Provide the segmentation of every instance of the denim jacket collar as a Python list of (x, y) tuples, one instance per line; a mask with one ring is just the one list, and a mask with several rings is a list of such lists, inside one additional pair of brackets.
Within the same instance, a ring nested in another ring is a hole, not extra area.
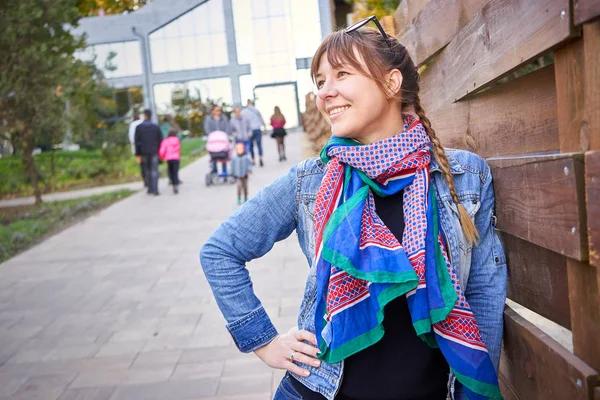
[[(450, 172), (454, 174), (461, 174), (465, 172), (463, 168), (451, 152), (446, 152), (446, 156), (448, 160), (450, 167)], [(439, 165), (432, 152), (430, 167), (430, 171), (433, 172), (437, 171), (441, 173), (441, 169)]]

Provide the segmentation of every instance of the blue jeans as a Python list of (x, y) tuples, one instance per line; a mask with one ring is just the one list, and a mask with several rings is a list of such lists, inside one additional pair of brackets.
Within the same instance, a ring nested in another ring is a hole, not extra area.
[(254, 142), (256, 142), (256, 146), (258, 150), (258, 154), (261, 158), (263, 154), (262, 141), (262, 132), (260, 129), (256, 129), (252, 131), (252, 138), (249, 142), (249, 149), (248, 151), (254, 161), (255, 156), (254, 151)]
[(301, 395), (297, 392), (292, 383), (290, 377), (288, 373), (286, 373), (279, 386), (272, 400), (300, 400), (302, 399)]
[(158, 194), (158, 179), (159, 175), (158, 170), (158, 154), (143, 154), (142, 157), (142, 163), (143, 173), (148, 192), (149, 193)]

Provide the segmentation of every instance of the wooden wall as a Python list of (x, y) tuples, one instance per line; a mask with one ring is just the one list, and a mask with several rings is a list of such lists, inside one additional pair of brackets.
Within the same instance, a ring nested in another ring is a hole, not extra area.
[[(572, 353), (507, 306), (505, 313), (505, 332), (500, 374), (501, 388), (506, 399), (600, 399), (600, 214), (600, 0), (403, 0), (394, 16), (397, 37), (407, 48), (417, 64), (422, 67), (421, 100), (436, 132), (445, 146), (470, 150), (486, 158), (492, 168), (496, 198), (497, 225), (506, 251), (509, 274), (508, 295), (510, 299), (570, 330), (573, 338)], [(554, 63), (525, 74), (522, 68), (541, 57), (553, 55)]]

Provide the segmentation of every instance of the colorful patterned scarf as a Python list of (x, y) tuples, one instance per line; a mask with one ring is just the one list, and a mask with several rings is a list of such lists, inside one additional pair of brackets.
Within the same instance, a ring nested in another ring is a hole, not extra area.
[[(376, 343), (383, 335), (384, 305), (405, 294), (416, 334), (432, 347), (439, 347), (457, 378), (463, 385), (468, 399), (501, 398), (496, 373), (471, 310), (464, 296), (455, 271), (448, 258), (438, 217), (434, 188), (430, 186), (430, 140), (420, 121), (406, 113), (402, 134), (368, 145), (362, 145), (352, 140), (333, 137), (320, 155), (327, 168), (316, 199), (315, 211), (317, 295), (315, 323), (321, 359), (333, 364)], [(401, 244), (376, 214), (374, 193), (382, 197), (396, 193), (403, 190), (405, 226)]]

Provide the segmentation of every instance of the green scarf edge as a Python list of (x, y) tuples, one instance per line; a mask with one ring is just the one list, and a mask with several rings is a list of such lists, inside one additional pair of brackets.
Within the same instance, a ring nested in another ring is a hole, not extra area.
[(467, 387), (470, 390), (480, 395), (485, 396), (492, 400), (502, 400), (503, 398), (499, 386), (479, 381), (461, 374), (451, 368), (452, 372), (456, 377), (460, 383)]

